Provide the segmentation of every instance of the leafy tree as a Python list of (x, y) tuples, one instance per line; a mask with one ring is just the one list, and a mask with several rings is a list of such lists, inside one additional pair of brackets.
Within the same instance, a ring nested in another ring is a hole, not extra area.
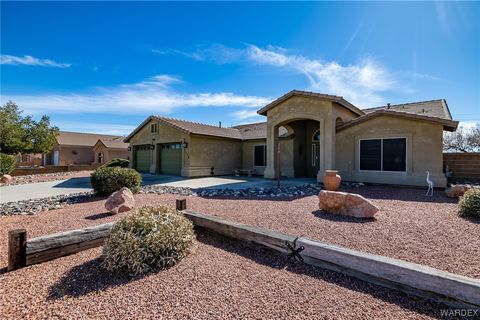
[(38, 121), (33, 120), (31, 116), (22, 117), (22, 112), (14, 102), (9, 101), (0, 108), (0, 149), (2, 153), (10, 154), (25, 153), (45, 153), (51, 151), (55, 143), (59, 128), (50, 125), (49, 117), (45, 115)]
[(456, 132), (444, 133), (443, 146), (444, 151), (471, 152), (480, 152), (480, 123), (477, 123), (476, 128), (471, 128), (459, 127)]

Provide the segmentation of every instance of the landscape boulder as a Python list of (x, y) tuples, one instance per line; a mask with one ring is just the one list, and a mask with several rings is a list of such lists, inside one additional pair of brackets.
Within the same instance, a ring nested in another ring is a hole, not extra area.
[(345, 215), (360, 218), (372, 218), (378, 210), (378, 209), (372, 202), (360, 195), (350, 193), (321, 190), (319, 194), (319, 205), (320, 209), (330, 213)]
[(135, 204), (135, 200), (133, 194), (129, 188), (123, 187), (123, 188), (109, 196), (105, 203), (105, 208), (111, 213), (115, 214), (128, 211), (134, 208)]
[(5, 174), (0, 177), (0, 183), (7, 184), (9, 184), (13, 179), (13, 177), (11, 175)]
[(445, 190), (446, 195), (451, 198), (456, 198), (464, 195), (465, 192), (471, 189), (471, 186), (467, 185), (452, 185), (451, 187)]

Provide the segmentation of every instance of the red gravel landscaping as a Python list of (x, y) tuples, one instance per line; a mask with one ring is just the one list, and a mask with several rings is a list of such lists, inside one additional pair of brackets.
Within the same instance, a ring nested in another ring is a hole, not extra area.
[[(227, 318), (258, 319), (329, 319), (333, 318), (354, 319), (374, 318), (381, 319), (423, 319), (440, 316), (440, 310), (446, 306), (366, 283), (334, 272), (304, 265), (293, 264), (284, 257), (264, 251), (244, 248), (241, 243), (200, 233), (199, 241), (190, 255), (173, 268), (132, 279), (114, 277), (101, 267), (99, 248), (22, 269), (0, 276), (0, 316), (7, 319), (32, 318), (84, 318), (223, 319)], [(351, 248), (420, 263), (463, 275), (480, 278), (480, 221), (465, 220), (457, 216), (458, 206), (456, 201), (439, 194), (432, 198), (424, 197), (423, 190), (377, 187), (353, 189), (370, 199), (381, 208), (374, 220), (364, 221), (318, 212), (318, 199), (314, 196), (288, 200), (222, 199), (187, 197), (188, 209), (295, 235), (301, 235)], [(105, 213), (104, 199), (97, 199), (30, 216), (0, 216), (0, 266), (6, 265), (7, 235), (9, 229), (27, 228), (28, 238), (107, 222), (123, 218), (128, 213), (122, 213), (115, 216)], [(178, 195), (143, 195), (136, 195), (137, 205), (174, 205)]]
[[(296, 235), (300, 235), (354, 249), (427, 265), (443, 270), (480, 279), (480, 221), (463, 219), (457, 216), (458, 205), (456, 200), (447, 198), (438, 192), (432, 198), (424, 196), (424, 190), (405, 188), (365, 187), (352, 190), (360, 193), (374, 202), (380, 209), (375, 220), (360, 220), (323, 213), (318, 210), (318, 199), (314, 196), (288, 200), (230, 199), (215, 199), (192, 196), (188, 197), (188, 209), (203, 213), (224, 217), (236, 221)], [(28, 236), (31, 237), (108, 222), (123, 217), (125, 213), (113, 217), (105, 213), (103, 206), (104, 199), (72, 205), (62, 209), (41, 213), (31, 216), (9, 216), (0, 218), (0, 260), (6, 264), (6, 247), (8, 230), (22, 227), (27, 229)], [(176, 199), (182, 197), (177, 195), (143, 195), (136, 195), (137, 205), (174, 205)]]
[(116, 277), (104, 270), (99, 259), (100, 248), (92, 249), (73, 255), (22, 269), (0, 276), (0, 311), (3, 319), (216, 319), (424, 319), (438, 317), (445, 306), (367, 283), (322, 269), (288, 262), (286, 258), (265, 251), (245, 248), (238, 242), (209, 235), (200, 234), (196, 245), (192, 253), (175, 266), (169, 269), (130, 279), (126, 277)]

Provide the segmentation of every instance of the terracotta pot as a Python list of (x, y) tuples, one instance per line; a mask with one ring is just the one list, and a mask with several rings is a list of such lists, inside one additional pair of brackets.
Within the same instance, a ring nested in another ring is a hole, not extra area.
[(337, 191), (340, 185), (341, 181), (341, 177), (337, 173), (339, 172), (335, 170), (326, 170), (323, 178), (323, 182), (325, 190), (332, 191)]

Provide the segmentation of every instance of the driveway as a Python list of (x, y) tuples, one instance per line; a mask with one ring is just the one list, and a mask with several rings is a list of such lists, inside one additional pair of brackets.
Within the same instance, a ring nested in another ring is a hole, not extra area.
[[(143, 185), (159, 185), (179, 187), (186, 187), (194, 189), (200, 188), (221, 189), (227, 189), (267, 188), (276, 186), (276, 181), (266, 179), (258, 177), (240, 177), (230, 176), (214, 177), (192, 178), (185, 178), (176, 176), (160, 175), (142, 174)], [(87, 192), (92, 190), (89, 177), (82, 177), (62, 180), (0, 187), (0, 203), (27, 200), (83, 192)], [(314, 178), (296, 178), (282, 180), (282, 186), (291, 185), (296, 185), (308, 183), (316, 183)]]

